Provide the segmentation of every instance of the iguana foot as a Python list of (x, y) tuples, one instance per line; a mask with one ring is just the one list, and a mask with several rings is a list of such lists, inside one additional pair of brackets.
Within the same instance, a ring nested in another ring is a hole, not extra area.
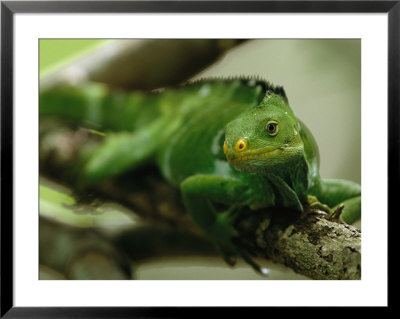
[(230, 240), (223, 242), (219, 241), (215, 243), (217, 249), (226, 263), (231, 266), (235, 266), (238, 257), (242, 258), (245, 262), (251, 266), (255, 271), (264, 276), (268, 276), (270, 272), (268, 268), (262, 267), (255, 262), (254, 262), (252, 258), (240, 248)]
[(321, 203), (315, 196), (309, 195), (307, 197), (306, 207), (301, 214), (300, 217), (302, 219), (311, 214), (319, 214), (323, 215), (328, 214), (328, 216), (332, 213), (330, 208), (326, 205)]
[(237, 232), (233, 230), (227, 214), (221, 214), (218, 219), (218, 222), (215, 229), (217, 233), (213, 232), (209, 233), (210, 237), (214, 239), (214, 243), (217, 249), (221, 255), (225, 262), (231, 266), (235, 265), (238, 257), (242, 258), (245, 262), (251, 266), (256, 272), (265, 276), (269, 275), (269, 268), (262, 267), (255, 262), (253, 260), (248, 254), (235, 243), (234, 244), (233, 238), (237, 236)]
[(306, 208), (302, 213), (300, 217), (301, 218), (303, 218), (310, 214), (323, 214), (323, 215), (327, 214), (329, 219), (332, 220), (339, 221), (340, 219), (341, 214), (343, 210), (344, 206), (343, 204), (338, 205), (335, 209), (332, 209), (328, 206), (320, 202), (319, 201), (315, 196), (309, 195), (307, 197), (307, 204), (308, 204)]
[(228, 265), (233, 266), (236, 264), (237, 258), (237, 257), (232, 250), (227, 247), (229, 246), (224, 243), (219, 241), (214, 243), (217, 249), (221, 256)]

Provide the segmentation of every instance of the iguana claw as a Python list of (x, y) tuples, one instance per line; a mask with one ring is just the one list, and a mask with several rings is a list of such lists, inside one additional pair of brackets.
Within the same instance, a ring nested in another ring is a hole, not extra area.
[(216, 245), (217, 249), (226, 263), (231, 266), (234, 266), (237, 260), (237, 256), (241, 257), (244, 261), (252, 267), (255, 271), (264, 276), (268, 276), (270, 272), (269, 268), (262, 267), (252, 260), (252, 258), (246, 253), (235, 244), (231, 241), (222, 243), (217, 241)]
[(342, 213), (344, 208), (344, 204), (341, 204), (336, 207), (336, 208), (332, 213), (331, 215), (330, 213), (329, 219), (338, 221)]

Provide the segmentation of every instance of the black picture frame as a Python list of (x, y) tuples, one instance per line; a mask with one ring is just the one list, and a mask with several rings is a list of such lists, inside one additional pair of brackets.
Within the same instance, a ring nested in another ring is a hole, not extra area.
[[(394, 1), (1, 1), (1, 283), (1, 317), (10, 318), (103, 318), (107, 317), (118, 318), (138, 317), (165, 318), (188, 317), (211, 314), (229, 316), (229, 309), (223, 308), (205, 309), (196, 309), (181, 307), (158, 308), (134, 307), (62, 307), (15, 307), (13, 300), (13, 160), (13, 22), (15, 13), (119, 13), (123, 12), (150, 13), (221, 13), (225, 12), (250, 13), (264, 12), (275, 13), (388, 13), (388, 19), (388, 160), (388, 172), (382, 172), (388, 175), (388, 207), (392, 214), (399, 184), (399, 157), (400, 129), (398, 124), (400, 117), (400, 17), (400, 0)], [(235, 315), (249, 315), (248, 310), (235, 308)], [(252, 308), (261, 311), (265, 308)]]

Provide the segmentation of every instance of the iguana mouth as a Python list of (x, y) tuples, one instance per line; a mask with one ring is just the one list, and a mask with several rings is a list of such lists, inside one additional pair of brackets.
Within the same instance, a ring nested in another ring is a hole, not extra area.
[(270, 154), (276, 151), (282, 151), (286, 148), (282, 147), (273, 147), (275, 148), (250, 150), (242, 153), (243, 154), (236, 154), (229, 158), (227, 155), (227, 157), (228, 161), (233, 162), (251, 159), (255, 159), (264, 158), (268, 156)]

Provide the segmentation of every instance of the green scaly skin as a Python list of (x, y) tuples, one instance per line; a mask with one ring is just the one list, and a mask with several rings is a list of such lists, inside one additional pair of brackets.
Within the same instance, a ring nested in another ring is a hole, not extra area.
[[(55, 115), (70, 118), (83, 124), (91, 123), (107, 134), (101, 146), (90, 152), (80, 173), (83, 181), (88, 184), (95, 183), (144, 163), (156, 162), (164, 177), (173, 185), (180, 188), (186, 209), (197, 224), (216, 245), (227, 262), (232, 264), (232, 256), (240, 256), (256, 270), (263, 273), (262, 269), (231, 241), (235, 230), (232, 225), (239, 208), (245, 206), (255, 209), (283, 206), (303, 212), (305, 207), (322, 208), (330, 213), (345, 204), (340, 218), (350, 224), (361, 216), (361, 189), (359, 184), (343, 180), (322, 180), (319, 174), (319, 157), (317, 144), (307, 127), (296, 117), (290, 108), (283, 88), (273, 86), (263, 80), (243, 79), (205, 80), (172, 89), (167, 89), (157, 94), (110, 92), (103, 87), (94, 85), (86, 88), (60, 88), (40, 95), (40, 116)], [(214, 206), (218, 203), (227, 207), (225, 212), (218, 212)]]

